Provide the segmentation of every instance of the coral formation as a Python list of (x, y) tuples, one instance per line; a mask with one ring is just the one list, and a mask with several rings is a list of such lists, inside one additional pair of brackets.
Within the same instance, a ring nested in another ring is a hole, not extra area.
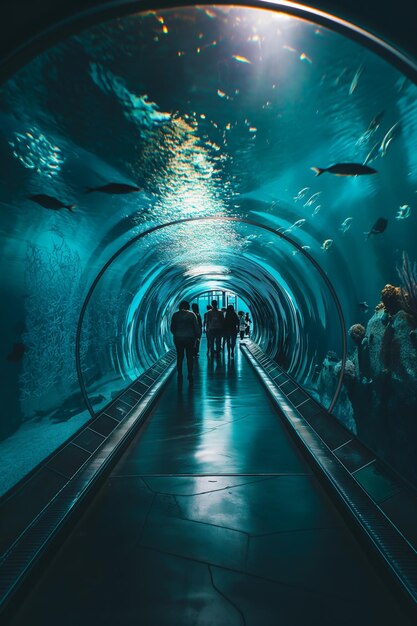
[(349, 335), (356, 344), (359, 345), (365, 337), (366, 333), (365, 327), (363, 325), (358, 323), (351, 326), (349, 330)]
[(397, 267), (397, 271), (402, 283), (401, 293), (402, 301), (402, 308), (417, 321), (417, 263), (415, 262), (411, 265), (407, 254), (404, 250), (402, 257), (402, 264), (401, 268)]
[(410, 331), (409, 335), (411, 342), (416, 349), (417, 349), (417, 330), (415, 329)]
[(381, 298), (385, 311), (391, 315), (393, 315), (403, 308), (403, 296), (402, 291), (400, 287), (396, 287), (390, 284), (386, 284), (381, 292)]
[[(347, 359), (345, 363), (344, 374), (344, 381), (350, 380), (354, 380), (356, 376), (356, 370), (354, 362), (351, 360)], [(339, 361), (334, 368), (334, 372), (338, 377), (342, 368), (342, 361)]]

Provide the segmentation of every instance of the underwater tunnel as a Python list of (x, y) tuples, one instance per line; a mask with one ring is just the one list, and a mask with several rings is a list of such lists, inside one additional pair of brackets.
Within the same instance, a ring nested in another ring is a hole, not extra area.
[[(24, 31), (0, 64), (1, 240), (2, 272), (0, 486), (2, 607), (10, 624), (55, 624), (68, 604), (68, 620), (155, 624), (302, 624), (364, 623), (412, 624), (417, 596), (417, 247), (417, 66), (408, 40), (403, 50), (360, 26), (314, 8), (289, 2), (257, 2), (233, 4), (140, 2), (85, 6), (70, 19), (65, 12), (30, 37)], [(177, 385), (171, 319), (181, 300), (199, 303), (201, 315), (212, 297), (250, 314), (250, 334), (237, 341), (235, 358), (207, 355), (205, 335), (194, 368), (194, 385)]]

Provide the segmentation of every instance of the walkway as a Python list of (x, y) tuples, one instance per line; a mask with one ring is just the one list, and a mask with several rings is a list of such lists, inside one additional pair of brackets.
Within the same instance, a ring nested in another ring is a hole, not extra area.
[(316, 626), (409, 625), (394, 598), (295, 446), (247, 361), (239, 352), (235, 363), (206, 359), (204, 348), (195, 371), (195, 387), (178, 389), (176, 378), (172, 378), (148, 421), (32, 591), (13, 622), (13, 626), (99, 625), (104, 626), (236, 626)]

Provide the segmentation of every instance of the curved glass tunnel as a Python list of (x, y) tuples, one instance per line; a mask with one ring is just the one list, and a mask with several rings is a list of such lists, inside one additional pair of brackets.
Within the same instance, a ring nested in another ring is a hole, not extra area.
[[(87, 394), (98, 399), (99, 407), (109, 402), (109, 389), (114, 393), (126, 386), (126, 381), (134, 379), (171, 346), (169, 325), (172, 313), (183, 298), (193, 302), (204, 289), (237, 291), (245, 302), (249, 302), (253, 326), (252, 336), (268, 354), (272, 354), (296, 377), (306, 385), (311, 384), (317, 359), (322, 357), (323, 345), (329, 342), (340, 353), (342, 348), (341, 327), (336, 321), (338, 315), (336, 307), (327, 291), (327, 286), (318, 272), (309, 270), (310, 261), (287, 241), (264, 229), (247, 223), (225, 221), (221, 219), (210, 222), (201, 220), (172, 225), (152, 233), (132, 244), (105, 271), (94, 290), (83, 320), (81, 337), (82, 369), (87, 380)], [(291, 274), (285, 270), (290, 258), (292, 266)]]
[[(193, 222), (168, 226), (134, 243), (109, 266), (94, 291), (84, 319), (80, 354), (83, 377), (93, 409), (98, 410), (170, 346), (169, 319), (181, 298), (191, 299), (210, 289), (227, 289), (238, 293), (250, 307), (255, 341), (327, 407), (333, 397), (340, 371), (342, 339), (336, 306), (321, 276), (309, 259), (285, 241), (260, 227), (267, 226), (288, 235), (318, 263), (336, 291), (348, 328), (357, 324), (349, 340), (344, 384), (334, 414), (384, 459), (412, 481), (417, 473), (412, 445), (416, 435), (417, 391), (415, 239), (417, 226), (417, 120), (416, 87), (385, 61), (356, 43), (315, 24), (264, 10), (213, 6), (141, 13), (95, 26), (64, 41), (31, 61), (1, 87), (0, 149), (2, 160), (1, 194), (2, 316), (1, 462), (3, 494), (89, 419), (76, 373), (75, 338), (81, 307), (95, 276), (120, 248), (140, 233), (178, 219), (217, 216), (220, 222)], [(324, 168), (339, 162), (365, 163), (377, 171), (374, 175), (341, 177), (325, 172), (317, 178), (311, 168)], [(411, 261), (401, 279), (398, 272), (405, 251)], [(408, 290), (408, 297), (397, 290), (380, 291), (388, 283)], [(259, 226), (227, 221), (231, 217), (251, 220)], [(105, 187), (110, 183), (127, 184), (131, 189)]]

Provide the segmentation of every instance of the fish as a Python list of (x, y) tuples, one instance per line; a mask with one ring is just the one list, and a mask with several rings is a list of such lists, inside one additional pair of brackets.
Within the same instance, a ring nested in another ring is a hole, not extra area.
[(361, 311), (364, 312), (365, 312), (370, 308), (366, 301), (362, 301), (364, 302), (359, 302), (358, 306)]
[(411, 212), (411, 208), (409, 205), (405, 204), (400, 206), (396, 216), (397, 221), (398, 220), (406, 219), (410, 216)]
[(319, 212), (321, 208), (321, 205), (316, 205), (312, 214), (313, 217), (317, 215)]
[(356, 163), (338, 163), (326, 168), (312, 167), (311, 170), (315, 171), (317, 176), (319, 176), (325, 172), (339, 176), (353, 176), (374, 174), (378, 172), (369, 166)]
[[(303, 250), (307, 251), (311, 249), (311, 247), (307, 245), (303, 245), (302, 247), (301, 245), (302, 250)], [(293, 250), (292, 253), (293, 257), (294, 256), (300, 252), (299, 250)]]
[(364, 234), (367, 235), (367, 239), (372, 235), (382, 234), (385, 231), (388, 224), (388, 220), (385, 218), (380, 217), (376, 221), (369, 232), (365, 232)]
[(26, 349), (26, 346), (22, 343), (15, 343), (14, 342), (12, 351), (7, 355), (7, 360), (11, 362), (17, 362), (21, 360), (23, 356)]
[(337, 86), (339, 86), (339, 84), (343, 84), (347, 82), (348, 71), (346, 67), (344, 68), (343, 68), (339, 75), (338, 75), (334, 81), (334, 85)]
[(356, 88), (358, 84), (360, 77), (363, 73), (364, 67), (363, 65), (360, 65), (355, 74), (350, 85), (349, 90), (349, 95), (352, 95)]
[(297, 201), (304, 198), (307, 192), (310, 188), (311, 187), (306, 187), (302, 189), (301, 189), (296, 196), (293, 197), (294, 200)]
[(323, 243), (321, 247), (322, 250), (324, 251), (328, 251), (333, 244), (333, 240), (331, 239), (326, 239)]
[(404, 75), (397, 83), (397, 92), (400, 93), (403, 91), (407, 83), (407, 79)]
[(384, 114), (384, 110), (373, 117), (366, 130), (361, 136), (356, 143), (360, 146), (368, 143), (371, 138), (375, 133), (378, 129), (381, 123), (382, 118)]
[(352, 223), (353, 219), (353, 217), (347, 217), (342, 223), (339, 229), (342, 233), (346, 233), (349, 229)]
[(62, 203), (59, 199), (45, 194), (34, 194), (27, 197), (34, 202), (47, 209), (54, 210), (60, 210), (65, 208), (72, 212), (76, 205), (70, 204), (72, 205)]
[(304, 218), (298, 220), (287, 229), (284, 230), (283, 233), (291, 233), (294, 228), (299, 228), (303, 226), (306, 221), (306, 219)]
[(382, 118), (384, 115), (384, 111), (382, 111), (376, 115), (371, 121), (366, 132), (369, 133), (374, 133), (379, 127), (381, 123)]
[(86, 187), (85, 193), (98, 192), (109, 194), (123, 194), (134, 193), (142, 191), (142, 189), (136, 186), (128, 184), (122, 183), (109, 183), (103, 186), (95, 187)]
[(306, 202), (303, 206), (306, 207), (308, 207), (312, 205), (317, 199), (321, 192), (317, 192), (311, 196)]
[(391, 127), (384, 137), (381, 143), (381, 145), (379, 151), (382, 157), (386, 154), (388, 148), (392, 141), (398, 134), (400, 130), (400, 122), (397, 122)]
[(252, 62), (250, 60), (243, 56), (239, 55), (232, 55), (232, 58), (238, 62), (242, 63), (251, 64)]
[(376, 142), (371, 149), (367, 155), (363, 163), (363, 165), (367, 165), (367, 164), (372, 162), (378, 157), (379, 147), (379, 142)]
[(293, 224), (292, 228), (299, 228), (303, 226), (305, 224), (306, 220), (307, 219), (303, 218), (298, 220)]

